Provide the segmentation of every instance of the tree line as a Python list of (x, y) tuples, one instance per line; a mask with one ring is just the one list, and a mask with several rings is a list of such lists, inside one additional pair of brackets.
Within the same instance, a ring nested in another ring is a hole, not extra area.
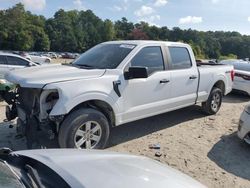
[(74, 10), (68, 11), (61, 9), (56, 12), (53, 18), (46, 19), (44, 16), (37, 15), (25, 10), (23, 4), (20, 3), (8, 9), (4, 10), (0, 10), (0, 50), (38, 51), (76, 52), (81, 53), (101, 42), (113, 40), (138, 40), (143, 39), (152, 40), (179, 41), (189, 43), (192, 47), (197, 58), (228, 58), (248, 58), (250, 55), (250, 36), (242, 35), (238, 32), (208, 31), (206, 32), (189, 29), (183, 30), (177, 27), (170, 29), (167, 26), (161, 27), (152, 26), (145, 22), (135, 23), (129, 22), (126, 18), (113, 22), (107, 19), (103, 20), (96, 16), (91, 10), (81, 11)]

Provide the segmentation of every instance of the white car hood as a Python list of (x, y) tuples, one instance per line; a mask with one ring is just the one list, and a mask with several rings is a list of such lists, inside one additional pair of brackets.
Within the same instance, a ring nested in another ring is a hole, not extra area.
[(20, 87), (37, 88), (41, 88), (46, 84), (57, 82), (60, 82), (74, 80), (92, 78), (101, 77), (105, 72), (105, 70), (97, 69), (81, 69), (73, 66), (67, 65), (56, 64), (52, 65), (46, 65), (34, 67), (26, 68), (18, 70), (11, 71), (7, 74), (5, 76), (6, 80), (13, 83), (22, 86)]
[(195, 180), (184, 174), (165, 165), (145, 157), (135, 156), (130, 155), (104, 151), (68, 149), (58, 149), (50, 150), (31, 150), (15, 152), (12, 154), (16, 154), (32, 158), (46, 165), (56, 172), (72, 187), (97, 188), (130, 188), (134, 187), (149, 188), (203, 188), (206, 187)]

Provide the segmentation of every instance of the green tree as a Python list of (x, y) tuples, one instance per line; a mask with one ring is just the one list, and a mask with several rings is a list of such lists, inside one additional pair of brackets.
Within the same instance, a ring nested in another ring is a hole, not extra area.
[(33, 50), (34, 46), (38, 50), (48, 50), (50, 43), (47, 35), (44, 30), (45, 22), (45, 18), (41, 16), (32, 15), (31, 13), (25, 10), (23, 5), (19, 3), (13, 7), (6, 10), (0, 11), (0, 48), (7, 50)]
[(129, 33), (131, 33), (134, 28), (134, 24), (132, 22), (128, 22), (128, 20), (124, 17), (123, 16), (122, 20), (120, 20), (116, 21), (114, 25), (116, 33), (116, 39), (127, 39)]
[(227, 57), (249, 58), (250, 54), (250, 36), (242, 35), (237, 32), (210, 31), (206, 32), (189, 29), (183, 30), (177, 27), (169, 30), (166, 26), (160, 27), (152, 26), (145, 22), (134, 23), (130, 22), (124, 17), (114, 22), (107, 20), (103, 20), (96, 16), (91, 10), (83, 11), (79, 11), (75, 10), (67, 11), (61, 9), (56, 12), (52, 18), (46, 19), (45, 17), (33, 14), (25, 10), (23, 5), (19, 3), (14, 6), (5, 10), (0, 10), (0, 50), (26, 50), (45, 51), (49, 50), (58, 51), (83, 52), (97, 44), (106, 41), (113, 40), (140, 39), (174, 41), (182, 41), (191, 45), (197, 58), (229, 58)]
[(143, 29), (136, 28), (134, 29), (133, 29), (131, 33), (128, 34), (128, 39), (133, 40), (148, 40), (149, 38), (146, 33), (141, 30)]
[(109, 41), (115, 39), (115, 33), (116, 35), (115, 30), (115, 29), (113, 24), (111, 20), (105, 20), (103, 24), (102, 40), (105, 41)]

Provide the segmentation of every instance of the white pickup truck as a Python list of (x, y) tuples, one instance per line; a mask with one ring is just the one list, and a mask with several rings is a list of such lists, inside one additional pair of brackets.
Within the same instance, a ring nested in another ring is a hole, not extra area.
[(208, 114), (214, 114), (219, 111), (222, 101), (222, 96), (228, 94), (232, 89), (232, 83), (234, 76), (233, 65), (201, 65), (197, 67), (194, 55), (190, 46), (182, 43), (154, 41), (115, 41), (100, 44), (83, 54), (71, 64), (50, 65), (13, 71), (6, 76), (7, 80), (16, 84), (18, 88), (14, 93), (10, 93), (11, 99), (7, 101), (10, 105), (6, 109), (6, 114), (8, 121), (17, 117), (17, 130), (27, 137), (29, 145), (45, 135), (51, 138), (58, 138), (60, 147), (75, 148), (105, 148), (111, 128), (129, 122), (201, 103), (204, 111)]

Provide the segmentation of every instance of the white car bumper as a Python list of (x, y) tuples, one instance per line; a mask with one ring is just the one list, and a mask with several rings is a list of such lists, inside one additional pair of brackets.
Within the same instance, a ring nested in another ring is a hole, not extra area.
[(246, 141), (249, 145), (250, 143), (250, 139), (249, 135), (250, 131), (250, 114), (248, 114), (244, 109), (244, 111), (241, 116), (240, 119), (238, 128), (238, 132), (237, 133), (239, 138)]
[(233, 85), (233, 89), (243, 91), (247, 93), (248, 93), (249, 96), (250, 94), (250, 89), (249, 85), (250, 81), (243, 81), (235, 80)]

